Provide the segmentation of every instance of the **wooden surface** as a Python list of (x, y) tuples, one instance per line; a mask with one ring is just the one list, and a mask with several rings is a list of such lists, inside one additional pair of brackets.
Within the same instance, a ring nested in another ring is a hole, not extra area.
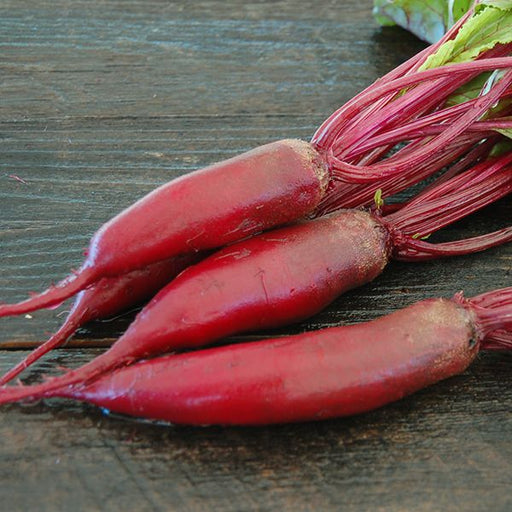
[[(0, 5), (0, 300), (14, 302), (58, 279), (80, 264), (82, 251), (96, 227), (155, 186), (201, 166), (282, 137), (310, 138), (316, 126), (335, 108), (384, 73), (422, 48), (423, 44), (400, 29), (379, 29), (372, 20), (370, 1), (315, 2), (293, 1), (228, 2), (88, 1), (39, 1), (1, 0)], [(105, 416), (95, 408), (66, 401), (50, 401), (30, 406), (3, 406), (0, 417), (0, 502), (4, 510), (131, 510), (168, 511), (433, 510), (511, 510), (512, 428), (512, 355), (486, 352), (466, 373), (380, 410), (354, 418), (309, 424), (252, 429), (219, 428), (193, 429), (141, 423)], [(336, 301), (328, 310), (300, 325), (277, 331), (282, 333), (372, 318), (428, 296), (448, 296), (462, 287), (469, 295), (510, 284), (512, 247), (502, 247), (480, 255), (425, 264), (392, 264), (377, 281)], [(5, 370), (25, 353), (23, 348), (42, 340), (62, 322), (64, 307), (0, 321), (0, 371)], [(26, 375), (28, 382), (58, 370), (59, 365), (76, 366), (94, 356), (126, 327), (134, 313), (109, 322), (98, 322), (80, 331), (76, 339), (84, 348), (66, 348), (55, 352)], [(459, 234), (470, 235), (505, 225), (512, 209), (503, 201), (456, 227)]]

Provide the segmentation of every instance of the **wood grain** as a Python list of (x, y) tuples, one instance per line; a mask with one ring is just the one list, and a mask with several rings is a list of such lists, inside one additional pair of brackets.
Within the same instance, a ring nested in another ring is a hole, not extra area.
[[(0, 435), (3, 441), (0, 457), (1, 499), (14, 510), (120, 510), (215, 510), (238, 511), (269, 510), (364, 510), (479, 511), (492, 504), (492, 510), (508, 510), (512, 502), (510, 495), (510, 474), (512, 417), (509, 412), (512, 399), (511, 354), (486, 353), (464, 375), (451, 379), (378, 411), (352, 418), (305, 424), (260, 428), (188, 428), (142, 423), (105, 415), (95, 408), (56, 400), (30, 406), (15, 405), (4, 407), (0, 423)], [(48, 365), (40, 365), (36, 374), (53, 370), (56, 364), (79, 364), (95, 353), (63, 350), (53, 354)], [(4, 353), (0, 363), (0, 371), (12, 364), (14, 353)]]
[[(88, 239), (101, 223), (156, 186), (172, 178), (282, 136), (309, 138), (322, 120), (347, 99), (424, 46), (401, 29), (379, 29), (371, 19), (371, 1), (262, 1), (249, 3), (234, 1), (26, 1), (4, 0), (0, 4), (0, 299), (16, 301), (60, 278), (79, 265)], [(5, 510), (210, 510), (243, 511), (283, 510), (468, 511), (511, 510), (510, 486), (512, 418), (511, 355), (488, 352), (464, 374), (379, 411), (354, 418), (319, 423), (256, 429), (191, 429), (139, 423), (107, 416), (94, 408), (65, 401), (52, 401), (28, 407), (16, 405), (4, 407), (0, 416), (0, 500)], [(278, 335), (324, 326), (373, 318), (428, 296), (448, 296), (462, 288), (470, 295), (510, 284), (512, 249), (506, 245), (480, 255), (423, 264), (393, 263), (378, 280), (337, 300), (330, 308), (305, 323), (261, 335)], [(19, 349), (43, 340), (62, 320), (66, 306), (0, 322), (0, 371), (5, 370), (25, 353)], [(104, 346), (117, 337), (133, 317), (133, 312), (112, 321), (95, 323), (80, 331), (76, 344), (83, 348), (58, 350), (26, 376), (28, 383), (57, 370), (58, 365), (76, 366), (99, 353), (93, 346)], [(471, 235), (506, 225), (511, 217), (510, 201), (504, 200), (442, 234), (446, 238)]]

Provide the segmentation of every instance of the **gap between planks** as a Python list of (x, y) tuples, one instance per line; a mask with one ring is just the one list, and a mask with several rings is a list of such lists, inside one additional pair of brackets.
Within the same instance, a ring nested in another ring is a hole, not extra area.
[[(101, 348), (108, 348), (119, 338), (111, 337), (105, 338), (96, 338), (92, 339), (84, 338), (78, 338), (69, 340), (64, 346), (58, 348), (65, 349)], [(255, 334), (253, 335), (248, 335), (232, 336), (214, 344), (210, 344), (209, 346), (224, 344), (247, 342), (268, 339), (279, 338), (288, 336), (288, 334), (259, 335)], [(8, 340), (0, 343), (0, 352), (3, 350), (13, 351), (20, 350), (27, 350), (35, 348), (42, 344), (45, 340), (40, 341)]]

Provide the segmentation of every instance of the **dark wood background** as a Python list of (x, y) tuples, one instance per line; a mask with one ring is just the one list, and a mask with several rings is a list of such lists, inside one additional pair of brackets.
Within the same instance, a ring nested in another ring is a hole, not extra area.
[[(400, 29), (379, 29), (372, 19), (370, 0), (322, 1), (197, 2), (121, 1), (0, 1), (0, 288), (2, 301), (20, 300), (31, 290), (39, 290), (80, 264), (88, 239), (101, 223), (159, 184), (194, 169), (281, 137), (310, 137), (318, 124), (339, 105), (425, 45)], [(467, 372), (390, 406), (358, 417), (317, 423), (261, 428), (184, 428), (141, 423), (104, 415), (94, 407), (63, 401), (2, 407), (0, 418), (0, 502), (4, 510), (133, 510), (168, 511), (359, 510), (450, 511), (511, 510), (512, 428), (512, 355), (505, 353), (483, 353)], [(424, 264), (392, 264), (377, 281), (345, 296), (316, 318), (277, 334), (372, 318), (428, 296), (448, 296), (462, 288), (470, 295), (510, 284), (511, 246), (464, 258)], [(133, 313), (109, 322), (97, 322), (81, 330), (71, 345), (50, 355), (27, 375), (28, 381), (90, 359), (127, 327)], [(6, 370), (32, 346), (57, 328), (67, 308), (0, 320), (0, 371)], [(505, 200), (457, 226), (457, 234), (471, 235), (506, 225), (512, 209)]]

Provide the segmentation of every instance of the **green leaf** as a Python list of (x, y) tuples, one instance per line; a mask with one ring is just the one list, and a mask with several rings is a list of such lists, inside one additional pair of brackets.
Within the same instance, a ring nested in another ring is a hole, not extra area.
[[(426, 61), (420, 69), (427, 69), (441, 66), (445, 64), (470, 61), (475, 60), (481, 53), (491, 49), (497, 44), (506, 44), (512, 42), (512, 0), (489, 0), (478, 5), (475, 14), (465, 22), (454, 39), (446, 42), (432, 55)], [(458, 89), (447, 101), (447, 105), (454, 105), (477, 97), (484, 92), (490, 85), (490, 80), (497, 80), (502, 74), (502, 70), (494, 73), (483, 73)], [(498, 105), (492, 110), (497, 111), (503, 105)]]
[(481, 4), (472, 17), (465, 22), (454, 39), (446, 42), (432, 55), (425, 62), (421, 69), (427, 69), (441, 66), (450, 63), (465, 62), (474, 60), (483, 52), (491, 49), (498, 43), (504, 44), (512, 42), (512, 0), (493, 0)]
[[(498, 44), (512, 44), (512, 0), (483, 0), (476, 5), (471, 17), (467, 19), (454, 38), (447, 41), (426, 59), (420, 70), (430, 69), (449, 64), (473, 61), (486, 51), (490, 50)], [(473, 4), (472, 0), (374, 0), (374, 12), (378, 19), (387, 24), (396, 23), (412, 31), (425, 39), (432, 41), (441, 37), (445, 30), (467, 12)], [(493, 72), (483, 73), (461, 87), (447, 99), (447, 106), (456, 105), (484, 94), (504, 73), (500, 70)], [(493, 108), (488, 111), (485, 117), (494, 117), (504, 108), (510, 108), (510, 99), (502, 99)], [(512, 138), (512, 129), (495, 130), (508, 138)]]
[(477, 5), (475, 9), (480, 10), (486, 6), (489, 6), (504, 10), (508, 10), (512, 9), (512, 0), (488, 0), (479, 5)]
[[(473, 0), (375, 0), (373, 12), (377, 22), (383, 25), (398, 25), (405, 29), (410, 31), (420, 38), (431, 43), (440, 39), (447, 29), (469, 10)], [(509, 0), (501, 0), (505, 3)]]

